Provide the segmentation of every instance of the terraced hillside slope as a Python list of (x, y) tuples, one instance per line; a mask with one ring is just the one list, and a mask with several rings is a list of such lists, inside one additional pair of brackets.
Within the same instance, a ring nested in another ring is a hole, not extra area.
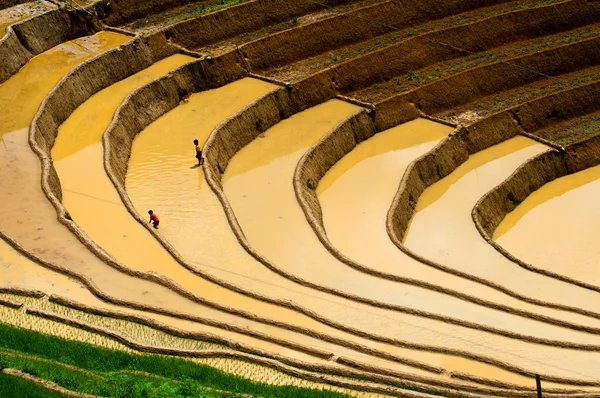
[[(587, 0), (449, 0), (444, 2), (381, 0), (161, 0), (34, 1), (0, 1), (0, 188), (0, 335), (0, 386), (26, 385), (50, 393), (92, 396), (133, 396), (136, 386), (146, 385), (146, 393), (199, 396), (369, 396), (536, 397), (536, 375), (540, 375), (545, 397), (599, 397), (600, 393), (600, 279), (593, 265), (597, 256), (593, 198), (598, 179), (600, 110), (600, 2)], [(47, 351), (21, 343), (28, 340), (55, 347)], [(95, 361), (78, 359), (77, 350), (99, 358)], [(149, 209), (157, 214), (161, 223), (152, 228)], [(203, 159), (195, 159), (195, 139)]]

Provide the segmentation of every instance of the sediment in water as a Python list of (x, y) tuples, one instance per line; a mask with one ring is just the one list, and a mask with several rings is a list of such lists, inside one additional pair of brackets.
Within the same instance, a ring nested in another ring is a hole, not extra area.
[(60, 44), (101, 30), (100, 26), (83, 10), (68, 12), (63, 9), (55, 9), (8, 27), (5, 35), (0, 41), (0, 83), (4, 82), (35, 56), (44, 52)]

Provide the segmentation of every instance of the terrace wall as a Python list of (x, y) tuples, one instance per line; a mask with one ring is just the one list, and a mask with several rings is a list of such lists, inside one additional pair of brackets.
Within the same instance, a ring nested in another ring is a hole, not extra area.
[[(385, 100), (377, 105), (377, 112), (376, 121), (378, 128), (382, 130), (410, 120), (416, 108), (427, 114), (433, 114), (447, 110), (495, 93), (543, 79), (543, 75), (533, 73), (524, 69), (520, 69), (506, 63), (498, 63), (471, 69), (453, 76), (435, 81), (404, 94)], [(574, 71), (600, 63), (600, 53), (596, 50), (600, 44), (600, 36), (572, 44), (565, 45), (509, 61), (522, 67), (528, 68), (547, 75), (554, 76)]]
[[(218, 11), (204, 15), (197, 18), (175, 24), (162, 32), (170, 40), (186, 48), (196, 48), (247, 32), (261, 28), (262, 26), (284, 22), (293, 18), (323, 9), (323, 7), (314, 3), (305, 1), (271, 0), (253, 0)], [(351, 0), (323, 0), (322, 3), (333, 6), (346, 3)]]
[(56, 9), (31, 18), (11, 26), (7, 28), (7, 32), (0, 42), (0, 84), (6, 80), (15, 73), (33, 57), (61, 43), (99, 31), (100, 27), (91, 16), (83, 11), (68, 12), (63, 9)]

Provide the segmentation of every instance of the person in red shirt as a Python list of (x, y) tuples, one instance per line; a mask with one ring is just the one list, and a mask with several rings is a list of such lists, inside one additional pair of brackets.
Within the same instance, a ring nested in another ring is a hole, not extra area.
[(153, 223), (154, 228), (158, 229), (159, 221), (159, 220), (156, 214), (154, 214), (153, 210), (149, 210), (148, 213), (150, 216), (150, 223)]

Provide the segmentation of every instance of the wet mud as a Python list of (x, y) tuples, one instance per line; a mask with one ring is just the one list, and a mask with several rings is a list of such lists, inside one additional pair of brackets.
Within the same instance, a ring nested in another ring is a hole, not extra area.
[[(440, 138), (450, 131), (445, 126), (423, 119), (418, 119), (381, 133), (362, 143), (341, 159), (324, 175), (317, 188), (321, 208), (308, 211), (321, 212), (329, 249), (335, 254), (340, 253), (361, 266), (396, 277), (408, 278), (421, 283), (432, 283), (436, 287), (443, 287), (459, 294), (465, 293), (472, 297), (527, 311), (594, 327), (598, 325), (598, 321), (584, 316), (530, 304), (509, 296), (499, 291), (473, 281), (447, 273), (417, 261), (398, 249), (389, 239), (385, 226), (390, 205), (406, 169), (410, 163), (440, 142)], [(370, 190), (357, 190), (356, 186), (369, 186)]]
[[(137, 305), (150, 306), (183, 313), (205, 315), (211, 310), (193, 302), (162, 286), (126, 275), (107, 265), (94, 256), (63, 226), (56, 219), (56, 213), (42, 192), (40, 184), (41, 177), (39, 160), (33, 153), (28, 144), (27, 124), (31, 121), (39, 103), (57, 81), (74, 66), (99, 53), (129, 40), (127, 36), (104, 32), (53, 49), (36, 58), (16, 75), (0, 87), (3, 109), (12, 110), (4, 114), (1, 122), (3, 143), (0, 148), (0, 159), (3, 163), (0, 169), (0, 176), (3, 184), (0, 228), (19, 243), (23, 249), (54, 266), (58, 267), (90, 281), (96, 293)], [(108, 220), (113, 211), (104, 214), (102, 221)], [(259, 330), (262, 323), (254, 329)], [(222, 316), (220, 312), (212, 311)], [(87, 174), (91, 178), (96, 176)]]
[(504, 248), (521, 260), (543, 269), (596, 285), (600, 284), (600, 278), (595, 271), (599, 254), (600, 242), (596, 229), (600, 216), (597, 210), (597, 194), (600, 187), (600, 167), (596, 166), (549, 182), (527, 197), (524, 201), (505, 217), (494, 233), (494, 239)]
[[(516, 164), (507, 169), (494, 168), (492, 160), (513, 152), (516, 145), (524, 145), (528, 140), (522, 136), (474, 155), (446, 178), (427, 189), (417, 204), (417, 214), (420, 218), (415, 217), (410, 227), (414, 237), (406, 237), (406, 245), (417, 253), (437, 262), (467, 273), (490, 280), (520, 294), (550, 303), (559, 302), (564, 305), (591, 311), (596, 310), (592, 304), (597, 296), (596, 292), (585, 289), (529, 271), (510, 261), (483, 240), (476, 229), (471, 216), (472, 209), (480, 198), (511, 175), (520, 164)], [(461, 202), (462, 210), (447, 212), (444, 218), (447, 222), (441, 223), (434, 217), (445, 212), (439, 199), (452, 187), (460, 186), (456, 182), (468, 174), (467, 182), (479, 188), (468, 193), (468, 200), (456, 201), (454, 208)], [(502, 171), (495, 180), (479, 178), (482, 174), (480, 165), (490, 163), (487, 169)], [(465, 240), (462, 235), (452, 231), (455, 222), (467, 226), (464, 230), (471, 238)], [(435, 245), (425, 243), (431, 241), (423, 241), (421, 233), (435, 238)], [(533, 148), (520, 163), (524, 162), (537, 153)], [(428, 205), (437, 204), (437, 211), (429, 210)], [(415, 222), (420, 225), (415, 229)], [(472, 246), (470, 242), (478, 242)], [(434, 234), (431, 231), (441, 231)]]
[(24, 20), (55, 8), (51, 3), (44, 1), (34, 1), (27, 3), (20, 4), (9, 8), (1, 9), (0, 12), (0, 39), (6, 32), (6, 28), (9, 26)]

